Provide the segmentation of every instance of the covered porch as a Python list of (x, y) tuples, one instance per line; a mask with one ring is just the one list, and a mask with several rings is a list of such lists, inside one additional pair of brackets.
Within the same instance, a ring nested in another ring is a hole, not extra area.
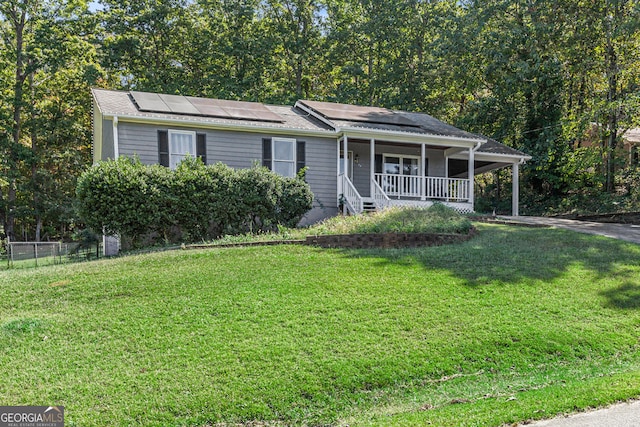
[(343, 135), (338, 141), (338, 156), (337, 160), (339, 205), (343, 207), (343, 213), (358, 214), (368, 210), (380, 210), (390, 206), (409, 206), (428, 207), (436, 201), (452, 207), (460, 212), (469, 213), (474, 211), (474, 174), (506, 166), (512, 166), (514, 191), (513, 214), (518, 216), (518, 166), (522, 161), (522, 157), (504, 156), (484, 152), (481, 147), (489, 141), (484, 139), (466, 140), (455, 138), (424, 138), (420, 141), (405, 140), (401, 141)]

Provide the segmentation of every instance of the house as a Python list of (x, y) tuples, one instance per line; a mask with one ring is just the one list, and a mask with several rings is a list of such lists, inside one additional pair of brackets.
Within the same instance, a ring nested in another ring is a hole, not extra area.
[(145, 165), (158, 163), (173, 168), (186, 156), (197, 155), (207, 164), (222, 162), (234, 168), (249, 168), (257, 162), (283, 175), (292, 176), (303, 167), (307, 167), (306, 178), (314, 194), (314, 206), (302, 222), (310, 223), (338, 214), (339, 209), (354, 214), (395, 205), (428, 206), (436, 200), (467, 213), (474, 210), (474, 175), (510, 165), (513, 175), (513, 214), (518, 216), (518, 168), (529, 156), (492, 140), (457, 129), (426, 114), (371, 107), (304, 100), (299, 100), (293, 107), (131, 91), (129, 92), (93, 89), (93, 162), (125, 156), (137, 156)]

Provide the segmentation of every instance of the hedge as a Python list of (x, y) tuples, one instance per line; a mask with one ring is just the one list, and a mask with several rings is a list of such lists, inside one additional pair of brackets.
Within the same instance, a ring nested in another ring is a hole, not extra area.
[(145, 238), (162, 238), (165, 242), (178, 241), (198, 241), (211, 239), (226, 235), (262, 232), (275, 230), (280, 225), (295, 226), (306, 212), (312, 208), (313, 195), (303, 176), (288, 178), (278, 175), (263, 167), (235, 170), (221, 163), (205, 166), (200, 159), (186, 159), (174, 171), (158, 165), (150, 166), (143, 165), (138, 159), (121, 158), (98, 163), (83, 173), (78, 182), (76, 191), (79, 214), (87, 226), (111, 234), (118, 234), (131, 240), (132, 246), (139, 246)]

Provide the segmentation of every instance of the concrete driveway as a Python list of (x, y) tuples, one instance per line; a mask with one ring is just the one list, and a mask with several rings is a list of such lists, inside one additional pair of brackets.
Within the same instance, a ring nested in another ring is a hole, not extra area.
[(558, 417), (553, 419), (534, 422), (525, 425), (528, 427), (636, 427), (640, 426), (640, 401), (633, 401), (613, 405), (607, 408), (572, 415), (565, 417)]
[(640, 244), (640, 225), (636, 225), (615, 223), (604, 223), (545, 217), (521, 216), (500, 216), (499, 218), (515, 222), (530, 224), (544, 225), (554, 227), (567, 229), (583, 233), (600, 235)]

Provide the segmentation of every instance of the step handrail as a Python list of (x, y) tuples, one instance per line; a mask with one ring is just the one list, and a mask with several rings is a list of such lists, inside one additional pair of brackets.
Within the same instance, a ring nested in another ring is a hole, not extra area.
[(390, 199), (375, 179), (372, 179), (374, 191), (373, 197), (374, 203), (377, 209), (382, 210), (388, 207), (390, 203)]
[(342, 180), (342, 193), (345, 205), (352, 214), (360, 214), (364, 211), (363, 204), (363, 200), (355, 187), (349, 178), (345, 174), (341, 174)]

